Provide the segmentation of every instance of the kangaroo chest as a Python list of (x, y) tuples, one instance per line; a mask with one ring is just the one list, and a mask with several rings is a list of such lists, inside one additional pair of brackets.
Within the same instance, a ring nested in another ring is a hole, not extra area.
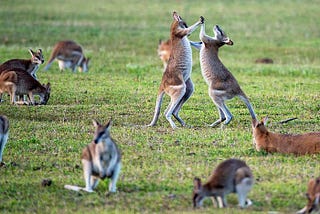
[[(172, 51), (174, 52), (174, 61), (173, 63), (175, 64), (174, 69), (181, 72), (183, 75), (184, 80), (185, 80), (189, 79), (191, 74), (192, 68), (192, 51), (189, 40), (188, 40), (186, 36), (179, 41), (180, 43), (176, 49)], [(175, 48), (173, 45), (173, 50)]]
[(214, 52), (216, 51), (210, 49), (203, 46), (200, 51), (200, 62), (201, 72), (204, 79), (208, 85), (214, 84), (216, 82), (223, 82), (227, 80), (230, 73), (222, 63), (218, 57), (218, 52)]

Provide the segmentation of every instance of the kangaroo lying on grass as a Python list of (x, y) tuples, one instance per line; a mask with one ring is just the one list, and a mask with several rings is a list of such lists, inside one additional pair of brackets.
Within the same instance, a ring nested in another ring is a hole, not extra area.
[(316, 178), (311, 179), (308, 183), (308, 186), (306, 196), (308, 200), (308, 202), (306, 206), (304, 208), (297, 212), (297, 214), (305, 214), (314, 212), (316, 213), (320, 213), (320, 177)]
[(212, 174), (207, 183), (202, 185), (201, 181), (198, 177), (194, 179), (193, 201), (193, 207), (198, 207), (202, 206), (203, 200), (207, 197), (212, 197), (212, 201), (217, 203), (220, 208), (227, 206), (226, 196), (230, 193), (236, 193), (238, 196), (239, 205), (243, 208), (252, 204), (252, 203), (247, 197), (248, 192), (250, 191), (253, 185), (254, 181), (252, 173), (250, 169), (245, 162), (237, 159), (229, 159), (219, 164)]
[(290, 153), (300, 155), (320, 153), (320, 132), (316, 132), (303, 134), (281, 134), (269, 132), (265, 126), (267, 122), (268, 118), (264, 117), (261, 122), (254, 120), (252, 122), (253, 134), (254, 142), (255, 146), (258, 151), (263, 150), (267, 152), (276, 152), (288, 154)]
[(170, 103), (165, 112), (165, 117), (169, 122), (172, 128), (177, 128), (171, 117), (174, 116), (182, 126), (185, 126), (185, 122), (180, 118), (178, 114), (183, 104), (189, 99), (195, 89), (191, 80), (192, 62), (192, 52), (189, 40), (187, 38), (203, 21), (203, 17), (200, 17), (200, 20), (193, 25), (188, 28), (186, 24), (178, 14), (177, 12), (173, 12), (173, 18), (174, 20), (171, 26), (171, 34), (170, 38), (172, 47), (170, 57), (164, 73), (163, 74), (157, 97), (154, 116), (152, 122), (147, 126), (154, 126), (156, 123), (159, 117), (162, 100), (165, 93), (169, 95), (171, 99)]
[(225, 101), (237, 96), (244, 102), (249, 110), (252, 119), (256, 119), (256, 116), (254, 112), (253, 108), (244, 92), (243, 92), (234, 76), (232, 74), (223, 64), (219, 58), (218, 55), (219, 48), (226, 44), (229, 45), (233, 45), (233, 41), (227, 36), (221, 28), (217, 25), (214, 26), (214, 32), (215, 36), (213, 37), (206, 35), (205, 30), (205, 25), (204, 22), (201, 26), (201, 28), (199, 36), (202, 43), (194, 43), (194, 47), (200, 49), (200, 63), (202, 75), (209, 87), (209, 95), (218, 109), (220, 117), (221, 118), (210, 125), (212, 128), (225, 120), (224, 124), (228, 124), (232, 120), (233, 116), (225, 104)]
[(65, 188), (76, 191), (85, 190), (83, 191), (91, 192), (95, 189), (98, 184), (100, 179), (110, 178), (111, 180), (109, 187), (109, 192), (116, 192), (116, 185), (120, 171), (121, 167), (121, 155), (119, 149), (110, 135), (110, 131), (112, 122), (111, 119), (106, 125), (102, 125), (97, 121), (93, 119), (93, 124), (96, 129), (95, 132), (93, 141), (84, 148), (82, 154), (81, 158), (83, 167), (84, 179), (86, 184), (85, 188), (69, 185), (65, 185)]

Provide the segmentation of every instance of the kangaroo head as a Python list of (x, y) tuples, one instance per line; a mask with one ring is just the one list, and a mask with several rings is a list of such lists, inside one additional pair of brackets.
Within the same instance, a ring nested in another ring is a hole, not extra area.
[(201, 181), (201, 179), (197, 177), (195, 177), (193, 181), (194, 187), (192, 197), (193, 202), (193, 206), (194, 208), (199, 207), (202, 205), (202, 202), (205, 197), (202, 193), (203, 193), (203, 187)]
[(112, 119), (110, 119), (108, 123), (105, 125), (100, 124), (97, 120), (94, 119), (93, 122), (93, 124), (95, 128), (94, 138), (93, 140), (95, 144), (97, 144), (104, 139), (105, 139), (110, 137), (110, 131), (112, 123)]
[(176, 28), (180, 28), (183, 29), (188, 28), (187, 24), (186, 23), (176, 11), (173, 12), (173, 17), (174, 21), (173, 24)]
[(213, 31), (215, 35), (215, 39), (221, 43), (218, 45), (223, 46), (225, 44), (229, 45), (233, 45), (233, 42), (225, 33), (218, 25), (215, 25), (213, 29)]
[(40, 64), (39, 65), (44, 63), (44, 57), (42, 53), (42, 49), (38, 49), (38, 50), (39, 51), (35, 52), (31, 49), (29, 49), (29, 53), (31, 54), (31, 59), (32, 63), (36, 64)]
[(308, 187), (307, 191), (306, 196), (308, 200), (307, 209), (310, 214), (313, 211), (318, 209), (320, 205), (320, 177), (319, 177), (315, 179), (311, 179), (308, 184)]
[(158, 48), (157, 53), (158, 51), (158, 55), (163, 62), (166, 63), (168, 62), (170, 56), (171, 50), (170, 40), (165, 41), (159, 40)]
[(42, 105), (46, 105), (50, 97), (51, 88), (51, 84), (49, 83), (41, 85), (43, 86), (45, 90), (43, 94), (40, 95), (40, 104)]
[(89, 68), (89, 66), (90, 58), (83, 57), (83, 58), (80, 64), (79, 71), (82, 72), (87, 72)]

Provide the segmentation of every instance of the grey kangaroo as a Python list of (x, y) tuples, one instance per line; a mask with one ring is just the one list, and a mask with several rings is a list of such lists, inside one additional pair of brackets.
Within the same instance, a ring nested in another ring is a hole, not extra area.
[(7, 117), (3, 115), (0, 115), (0, 166), (4, 164), (2, 161), (2, 157), (4, 149), (8, 139), (9, 133), (9, 121)]
[(200, 178), (194, 178), (193, 201), (193, 206), (198, 207), (202, 206), (203, 200), (207, 197), (212, 197), (213, 201), (218, 203), (219, 208), (226, 207), (227, 205), (226, 196), (230, 193), (236, 193), (238, 197), (239, 205), (243, 208), (251, 205), (252, 203), (250, 199), (247, 199), (247, 194), (251, 189), (253, 185), (254, 181), (252, 173), (250, 169), (244, 161), (236, 159), (229, 159), (220, 163), (213, 172), (211, 176), (208, 181), (203, 185)]
[(96, 129), (95, 132), (93, 141), (84, 148), (82, 154), (81, 159), (83, 167), (84, 179), (86, 184), (85, 188), (69, 185), (65, 185), (65, 188), (76, 191), (83, 190), (88, 192), (92, 192), (98, 184), (100, 179), (110, 178), (111, 180), (109, 187), (109, 192), (116, 192), (116, 185), (120, 171), (121, 167), (121, 155), (117, 145), (111, 137), (110, 135), (110, 131), (112, 123), (111, 119), (106, 125), (102, 125), (97, 121), (93, 119), (93, 124)]
[(206, 35), (205, 30), (205, 26), (204, 22), (201, 26), (201, 28), (199, 36), (202, 44), (198, 43), (198, 50), (200, 47), (200, 63), (202, 75), (209, 87), (209, 95), (218, 109), (220, 118), (209, 126), (213, 127), (217, 125), (224, 121), (225, 125), (229, 124), (233, 117), (231, 113), (225, 104), (225, 101), (237, 96), (244, 102), (249, 110), (252, 119), (257, 119), (252, 106), (249, 101), (247, 97), (240, 87), (237, 81), (230, 71), (225, 67), (221, 61), (218, 56), (218, 52), (219, 48), (226, 44), (229, 45), (233, 45), (233, 42), (224, 32), (218, 25), (215, 25), (213, 29), (215, 36), (213, 37)]
[(173, 22), (171, 25), (170, 35), (171, 45), (171, 52), (169, 60), (162, 77), (162, 80), (160, 85), (156, 102), (155, 111), (154, 116), (152, 122), (147, 126), (154, 126), (158, 119), (162, 102), (163, 97), (165, 93), (169, 95), (171, 99), (170, 103), (165, 112), (165, 116), (168, 121), (173, 129), (177, 127), (176, 126), (171, 117), (174, 116), (182, 126), (185, 126), (185, 122), (180, 118), (178, 114), (183, 104), (189, 99), (195, 89), (191, 80), (192, 62), (192, 52), (190, 43), (187, 37), (189, 35), (203, 22), (203, 18), (200, 16), (200, 20), (193, 25), (189, 27), (187, 25), (178, 14), (177, 12), (173, 12)]

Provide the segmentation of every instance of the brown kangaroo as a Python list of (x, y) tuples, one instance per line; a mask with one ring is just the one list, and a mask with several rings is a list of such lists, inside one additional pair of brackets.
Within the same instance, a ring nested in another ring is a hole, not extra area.
[(42, 50), (40, 49), (39, 48), (37, 52), (32, 51), (34, 50), (29, 49), (29, 53), (31, 54), (31, 59), (12, 59), (7, 61), (0, 65), (0, 73), (7, 70), (22, 69), (26, 71), (36, 79), (37, 79), (36, 73), (38, 70), (40, 65), (44, 63), (44, 57), (42, 53)]
[[(201, 181), (198, 177), (194, 179), (193, 201), (193, 207), (198, 207), (202, 206), (202, 201), (207, 197), (213, 197), (213, 202), (217, 202), (220, 208), (227, 206), (226, 196), (230, 193), (236, 193), (238, 197), (239, 205), (243, 208), (252, 204), (252, 202), (247, 197), (248, 192), (250, 191), (254, 182), (253, 176), (251, 170), (244, 161), (236, 159), (229, 159), (220, 163), (213, 172), (207, 183), (202, 185)], [(218, 199), (222, 199), (222, 201)]]
[(267, 122), (268, 118), (264, 117), (260, 123), (256, 120), (252, 120), (253, 135), (254, 143), (257, 151), (263, 150), (270, 153), (275, 152), (283, 153), (288, 154), (290, 153), (300, 155), (320, 153), (320, 132), (307, 133), (303, 134), (281, 134), (269, 132), (265, 126)]
[(252, 119), (256, 119), (256, 116), (247, 96), (245, 94), (241, 89), (237, 81), (230, 71), (225, 67), (219, 58), (218, 55), (219, 48), (226, 44), (229, 45), (233, 45), (233, 41), (227, 36), (221, 28), (217, 25), (214, 26), (214, 32), (215, 36), (213, 37), (206, 35), (205, 30), (205, 26), (204, 22), (201, 26), (200, 34), (199, 36), (202, 43), (200, 50), (200, 63), (202, 75), (209, 87), (209, 95), (218, 109), (220, 117), (221, 118), (210, 125), (212, 128), (224, 121), (224, 125), (229, 124), (233, 117), (231, 113), (225, 104), (225, 101), (237, 96), (245, 103), (251, 115)]
[[(6, 92), (10, 95), (11, 99), (11, 103), (14, 104), (16, 103), (15, 99), (15, 95), (28, 95), (30, 102), (29, 104), (33, 105), (36, 104), (34, 100), (34, 95), (39, 95), (40, 97), (40, 104), (47, 104), (48, 101), (50, 97), (50, 90), (51, 92), (50, 83), (43, 85), (42, 85), (27, 72), (25, 70), (21, 69), (15, 69), (12, 71), (5, 71), (1, 73), (0, 78), (0, 91), (1, 93)], [(1, 89), (3, 88), (7, 85), (11, 85), (13, 86), (6, 90)]]
[(60, 71), (69, 68), (74, 72), (75, 72), (76, 68), (79, 67), (79, 71), (82, 72), (87, 72), (90, 59), (85, 57), (81, 46), (75, 42), (73, 41), (68, 40), (66, 41), (60, 41), (56, 43), (53, 49), (50, 57), (44, 69), (44, 70), (48, 70), (54, 60), (57, 59), (59, 66)]
[(316, 178), (312, 178), (308, 183), (308, 186), (306, 196), (308, 200), (308, 202), (306, 206), (304, 208), (297, 212), (297, 214), (305, 214), (314, 212), (317, 213), (317, 211), (320, 211), (320, 177)]
[(203, 18), (201, 16), (199, 21), (188, 28), (186, 24), (178, 14), (177, 12), (173, 12), (173, 21), (170, 32), (171, 34), (170, 39), (172, 48), (168, 64), (163, 74), (161, 83), (159, 89), (156, 103), (154, 116), (152, 122), (147, 126), (154, 126), (156, 123), (159, 117), (162, 100), (165, 93), (169, 95), (171, 99), (170, 103), (165, 112), (165, 117), (169, 122), (172, 128), (177, 128), (171, 117), (174, 116), (182, 126), (185, 126), (185, 122), (180, 118), (178, 114), (183, 104), (189, 99), (195, 89), (191, 80), (192, 62), (192, 53), (191, 46), (187, 37), (189, 35), (203, 22)]

